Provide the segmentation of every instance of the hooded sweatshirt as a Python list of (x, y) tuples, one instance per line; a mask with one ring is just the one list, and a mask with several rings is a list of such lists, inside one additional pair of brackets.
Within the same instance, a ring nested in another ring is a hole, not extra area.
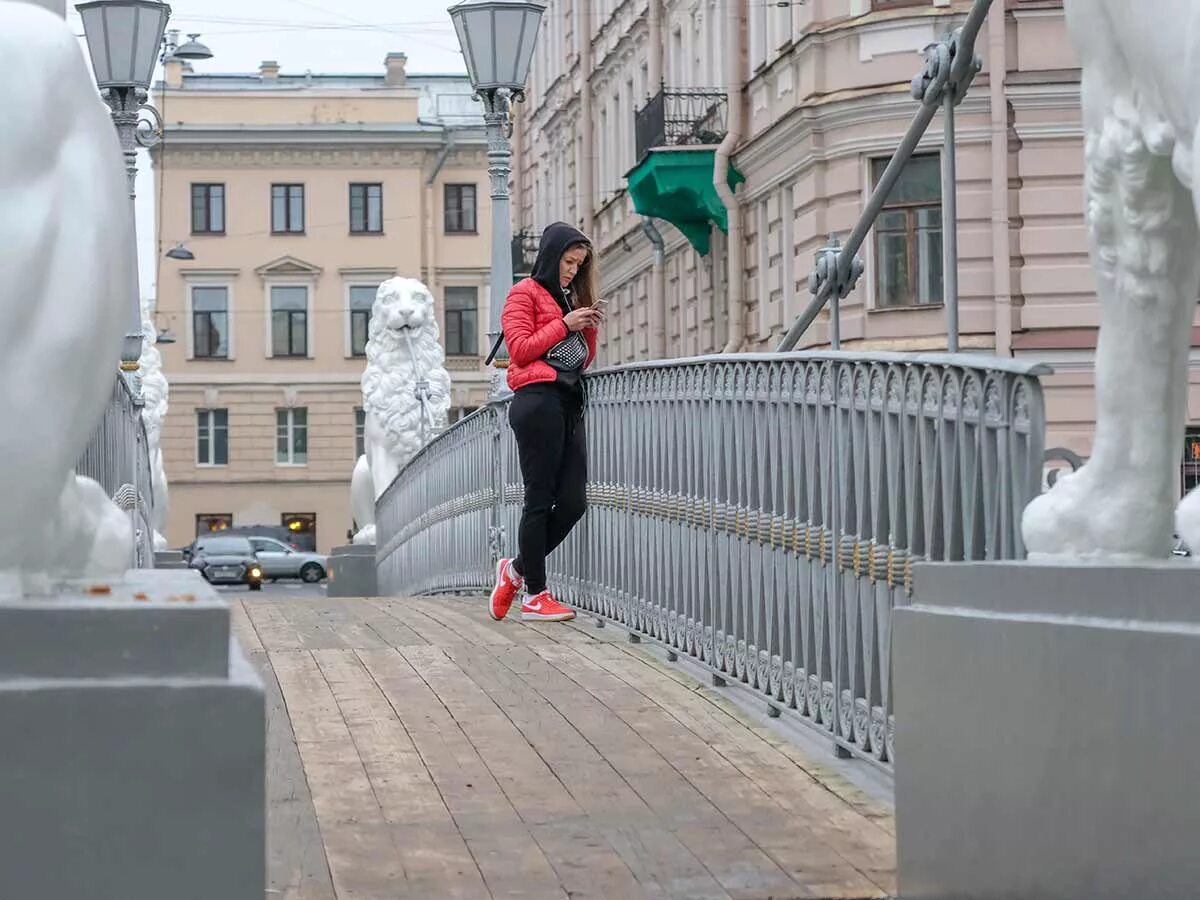
[(574, 308), (567, 291), (560, 286), (560, 264), (562, 255), (573, 245), (586, 244), (591, 251), (591, 242), (581, 231), (563, 222), (556, 222), (547, 227), (543, 232), (531, 277), (549, 292), (564, 310), (564, 314)]

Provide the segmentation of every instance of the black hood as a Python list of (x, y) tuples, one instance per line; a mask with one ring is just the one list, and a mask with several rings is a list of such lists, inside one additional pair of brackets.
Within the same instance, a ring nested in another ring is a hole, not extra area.
[(586, 235), (574, 227), (562, 222), (557, 222), (547, 227), (542, 234), (536, 259), (531, 277), (547, 290), (561, 305), (564, 301), (560, 279), (559, 268), (562, 255), (574, 244), (586, 244), (591, 251), (591, 243)]

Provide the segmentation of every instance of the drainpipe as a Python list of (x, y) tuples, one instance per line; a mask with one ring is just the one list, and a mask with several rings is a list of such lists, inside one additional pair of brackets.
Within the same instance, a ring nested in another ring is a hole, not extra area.
[(593, 222), (595, 182), (594, 173), (595, 149), (592, 92), (592, 0), (580, 0), (576, 32), (579, 44), (580, 90), (580, 129), (582, 150), (579, 169), (577, 173), (577, 195), (580, 199), (577, 214), (581, 224), (581, 230), (590, 235), (593, 229)]
[(728, 320), (728, 340), (723, 352), (734, 353), (740, 351), (745, 341), (744, 260), (743, 224), (741, 208), (727, 182), (730, 158), (742, 139), (744, 74), (746, 62), (743, 50), (742, 31), (744, 16), (744, 0), (726, 0), (726, 86), (728, 101), (728, 130), (715, 155), (713, 182), (716, 191), (726, 209), (728, 224), (727, 240)]
[(1006, 12), (1001, 8), (993, 11), (989, 24), (989, 82), (991, 121), (993, 288), (995, 300), (995, 354), (1001, 357), (1011, 357), (1012, 343), (1011, 253), (1008, 184), (1009, 152), (1008, 127), (1008, 113), (1005, 86), (1007, 70)]
[(647, 93), (651, 95), (660, 88), (664, 81), (663, 68), (663, 46), (661, 16), (661, 0), (649, 0), (648, 35), (649, 48), (647, 70)]
[(666, 329), (665, 325), (666, 313), (665, 303), (666, 297), (665, 242), (653, 219), (643, 218), (641, 228), (653, 246), (653, 265), (649, 298), (650, 354), (653, 359), (662, 359), (666, 357)]
[(436, 180), (452, 151), (454, 143), (454, 130), (446, 126), (442, 132), (443, 145), (431, 173), (426, 179), (424, 189), (425, 232), (424, 243), (424, 281), (436, 298), (440, 294), (434, 281), (438, 262), (436, 253), (435, 196), (434, 188)]

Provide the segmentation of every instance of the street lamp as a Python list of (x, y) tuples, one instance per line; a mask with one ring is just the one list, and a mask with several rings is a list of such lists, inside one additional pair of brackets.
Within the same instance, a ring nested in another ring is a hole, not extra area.
[[(149, 88), (171, 10), (168, 5), (157, 0), (92, 0), (75, 6), (82, 19), (87, 45), (98, 87), (110, 110), (125, 155), (130, 197), (130, 223), (134, 222), (138, 147), (151, 147), (158, 141), (162, 123), (156, 110), (147, 103)], [(120, 359), (122, 371), (137, 372), (143, 340), (137, 273), (136, 232), (130, 241), (134, 251), (129, 262), (133, 270), (135, 290), (130, 299), (130, 313)], [(145, 112), (152, 121), (141, 118)]]
[[(492, 274), (489, 339), (493, 345), (501, 337), (500, 317), (504, 301), (513, 284), (509, 181), (511, 170), (512, 103), (524, 100), (524, 89), (540, 23), (547, 4), (538, 0), (463, 0), (448, 10), (455, 27), (473, 88), (483, 104), (488, 146), (488, 169), (491, 181), (492, 215)], [(491, 400), (499, 399), (506, 391), (502, 369), (506, 364), (507, 355), (501, 346), (499, 360), (491, 375)]]

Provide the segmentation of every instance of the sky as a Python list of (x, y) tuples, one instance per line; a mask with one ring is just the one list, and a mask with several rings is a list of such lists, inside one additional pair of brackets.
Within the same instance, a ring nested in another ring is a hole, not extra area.
[[(181, 42), (192, 32), (214, 53), (213, 59), (192, 63), (198, 73), (255, 72), (263, 60), (277, 60), (284, 74), (312, 71), (316, 73), (382, 72), (385, 55), (394, 51), (406, 53), (409, 73), (466, 72), (447, 10), (453, 0), (197, 0), (168, 0), (173, 12), (168, 28), (181, 30)], [(153, 185), (148, 156), (143, 152), (138, 183), (138, 237), (142, 296), (154, 297), (155, 250)], [(82, 37), (82, 25), (74, 7), (75, 0), (68, 0), (68, 22)]]

